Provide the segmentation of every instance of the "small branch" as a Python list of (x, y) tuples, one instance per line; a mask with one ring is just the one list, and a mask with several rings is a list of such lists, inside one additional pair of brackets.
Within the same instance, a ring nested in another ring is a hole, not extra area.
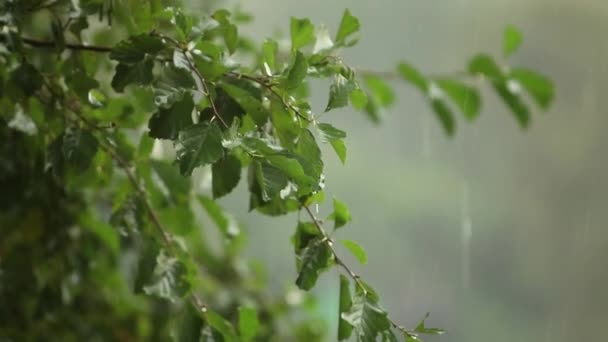
[(312, 220), (314, 225), (322, 236), (327, 245), (334, 257), (336, 264), (343, 268), (347, 273), (365, 293), (367, 293), (367, 290), (365, 286), (361, 281), (359, 276), (351, 270), (349, 266), (342, 261), (333, 247), (333, 242), (328, 235), (324, 229), (320, 221), (316, 217), (308, 206), (304, 206), (306, 211)]
[[(157, 214), (148, 200), (145, 192), (137, 180), (135, 175), (131, 170), (131, 165), (113, 148), (104, 142), (98, 141), (100, 148), (106, 152), (119, 166), (124, 172), (140, 200), (143, 204), (153, 225), (159, 233), (168, 252), (174, 256), (176, 255), (170, 235), (163, 226)], [(92, 130), (100, 132), (105, 136), (105, 131), (82, 115), (80, 105), (77, 100), (73, 101), (65, 100), (64, 103), (66, 108), (76, 115), (80, 120)], [(196, 293), (191, 293), (190, 301), (204, 316), (208, 309), (207, 306)]]
[(195, 72), (200, 81), (203, 88), (203, 92), (207, 95), (214, 115), (222, 124), (226, 128), (230, 128), (227, 124), (223, 119), (218, 111), (213, 99), (206, 81), (202, 75), (193, 62), (187, 54), (186, 51), (182, 51), (187, 62), (191, 70)]
[(293, 111), (298, 117), (308, 122), (312, 122), (312, 120), (305, 116), (300, 113), (298, 109), (291, 104), (284, 100), (284, 99), (273, 87), (271, 83), (265, 82), (265, 80), (252, 76), (234, 72), (230, 72), (225, 75), (235, 78), (240, 79), (240, 78), (249, 80), (258, 84), (270, 91), (270, 92), (280, 100), (284, 107), (288, 109)]
[[(111, 50), (111, 48), (107, 47), (87, 45), (76, 44), (70, 43), (66, 43), (65, 48), (72, 50), (89, 51), (103, 53), (109, 53)], [(22, 42), (36, 48), (54, 48), (58, 45), (53, 41), (44, 41), (25, 37), (21, 37)]]
[[(466, 71), (462, 70), (453, 72), (443, 73), (428, 74), (423, 75), (430, 80), (454, 79), (465, 80), (478, 80), (486, 78), (489, 79), (487, 76), (473, 74)], [(389, 80), (404, 80), (403, 76), (396, 71), (377, 70), (363, 69), (357, 68), (355, 73), (359, 76), (374, 76)]]

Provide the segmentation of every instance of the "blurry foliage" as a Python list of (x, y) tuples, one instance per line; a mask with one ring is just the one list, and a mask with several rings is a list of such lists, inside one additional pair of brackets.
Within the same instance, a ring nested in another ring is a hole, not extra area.
[[(488, 83), (524, 128), (531, 121), (527, 96), (544, 110), (553, 98), (552, 82), (532, 70), (510, 67), (483, 53), (472, 58), (467, 69), (452, 75), (427, 75), (405, 62), (398, 63), (394, 72), (355, 70), (339, 57), (339, 51), (357, 43), (360, 21), (345, 9), (335, 36), (304, 18), (290, 18), (290, 48), (284, 51), (270, 38), (261, 43), (240, 33), (238, 26), (252, 18), (246, 12), (222, 9), (191, 15), (162, 1), (50, 0), (14, 0), (0, 3), (1, 48), (0, 53), (0, 290), (0, 336), (5, 340), (70, 340), (285, 341), (310, 341), (336, 338), (314, 314), (315, 300), (299, 291), (312, 289), (323, 272), (335, 266), (341, 270), (338, 339), (420, 341), (423, 334), (442, 334), (443, 330), (426, 327), (424, 320), (412, 330), (394, 322), (382, 307), (378, 294), (346, 265), (334, 250), (333, 233), (324, 229), (323, 222), (334, 221), (334, 232), (352, 220), (346, 203), (334, 198), (334, 210), (325, 220), (316, 217), (309, 207), (324, 200), (323, 161), (318, 143), (330, 143), (343, 164), (347, 159), (346, 132), (320, 119), (322, 113), (351, 104), (376, 123), (396, 99), (390, 80), (404, 80), (424, 95), (447, 135), (455, 134), (458, 110), (466, 120), (474, 120), (482, 109), (478, 85)], [(303, 212), (292, 239), (298, 276), (285, 296), (273, 297), (266, 291), (263, 268), (239, 254), (246, 240), (237, 223), (215, 200), (232, 191), (242, 181), (248, 184), (250, 209), (272, 216), (298, 211)], [(310, 77), (329, 80), (329, 100), (322, 110), (312, 108), (307, 96)], [(522, 40), (520, 32), (509, 26), (504, 36), (504, 58), (516, 52)], [(339, 240), (363, 265), (368, 260), (364, 249), (353, 240)], [(162, 140), (173, 143), (173, 161), (154, 154), (154, 146)], [(211, 175), (211, 190), (193, 183), (192, 172), (200, 171)], [(204, 212), (218, 231), (212, 234), (199, 221)]]

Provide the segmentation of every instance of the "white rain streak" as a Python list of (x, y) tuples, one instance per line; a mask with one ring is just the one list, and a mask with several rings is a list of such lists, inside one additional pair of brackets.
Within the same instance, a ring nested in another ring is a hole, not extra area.
[(464, 181), (462, 189), (461, 206), (461, 273), (462, 287), (466, 289), (470, 288), (471, 278), (471, 271), (470, 267), (471, 261), (471, 241), (473, 232), (472, 221), (470, 214), (470, 202), (469, 185), (467, 181)]

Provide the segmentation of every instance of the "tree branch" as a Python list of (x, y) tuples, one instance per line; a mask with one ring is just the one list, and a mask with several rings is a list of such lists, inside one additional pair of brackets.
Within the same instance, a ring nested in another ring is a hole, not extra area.
[[(65, 48), (72, 50), (89, 51), (103, 53), (109, 53), (112, 49), (108, 47), (97, 46), (89, 45), (85, 45), (69, 43), (65, 43)], [(57, 45), (57, 43), (53, 41), (46, 41), (34, 39), (33, 38), (21, 37), (21, 41), (26, 44), (36, 48), (55, 48)]]

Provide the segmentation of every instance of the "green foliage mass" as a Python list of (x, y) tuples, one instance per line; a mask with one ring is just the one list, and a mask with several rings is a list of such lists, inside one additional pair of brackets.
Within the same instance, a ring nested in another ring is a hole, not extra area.
[[(347, 161), (346, 132), (330, 123), (319, 121), (322, 114), (351, 104), (374, 122), (380, 121), (382, 111), (397, 101), (392, 82), (407, 82), (425, 98), (448, 136), (455, 134), (459, 111), (468, 122), (478, 117), (482, 102), (478, 87), (487, 83), (503, 101), (523, 127), (531, 121), (528, 97), (543, 110), (548, 107), (554, 94), (551, 82), (538, 73), (522, 67), (510, 67), (485, 54), (474, 56), (465, 71), (445, 76), (428, 75), (405, 62), (397, 63), (394, 73), (352, 69), (339, 55), (340, 51), (357, 43), (361, 23), (349, 10), (345, 10), (333, 39), (326, 29), (317, 29), (308, 18), (290, 18), (288, 49), (274, 40), (245, 36), (238, 28), (251, 17), (239, 10), (218, 9), (211, 13), (188, 13), (171, 2), (122, 0), (13, 0), (0, 3), (0, 270), (0, 336), (1, 340), (115, 341), (151, 340), (204, 341), (306, 341), (355, 338), (361, 341), (420, 341), (420, 335), (444, 333), (422, 323), (410, 330), (395, 322), (383, 308), (378, 294), (346, 265), (336, 251), (333, 236), (352, 220), (347, 204), (334, 198), (334, 211), (323, 221), (309, 207), (324, 200), (324, 164), (319, 144), (330, 144), (343, 164)], [(328, 268), (340, 270), (339, 332), (326, 332), (304, 303), (288, 299), (295, 293), (275, 297), (266, 291), (262, 268), (240, 255), (245, 238), (234, 219), (215, 200), (232, 192), (240, 182), (247, 182), (250, 209), (272, 216), (301, 211), (292, 240), (298, 274), (294, 282), (301, 290), (310, 290)], [(329, 97), (325, 108), (313, 108), (307, 96), (310, 78), (327, 80)], [(521, 34), (511, 26), (506, 30), (503, 49), (506, 57), (516, 52), (522, 41)], [(339, 242), (363, 264), (368, 260), (363, 247), (345, 238)], [(211, 190), (202, 190), (193, 180), (198, 173), (211, 175)], [(210, 234), (199, 215), (204, 213), (220, 234)], [(172, 146), (170, 157), (153, 152), (164, 143)], [(326, 221), (333, 221), (333, 232), (323, 228)]]

